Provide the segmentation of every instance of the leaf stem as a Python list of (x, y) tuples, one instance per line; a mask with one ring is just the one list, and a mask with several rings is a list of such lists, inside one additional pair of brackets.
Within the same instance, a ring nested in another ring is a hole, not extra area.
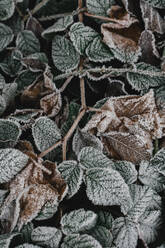
[[(83, 0), (78, 0), (78, 10), (82, 9), (83, 4)], [(78, 15), (79, 21), (82, 22), (83, 22), (83, 14), (81, 11)]]
[(103, 16), (96, 15), (86, 12), (84, 12), (84, 15), (89, 17), (96, 18), (101, 20), (115, 23), (114, 19), (112, 18), (107, 17)]
[(70, 77), (66, 79), (66, 80), (62, 86), (59, 90), (60, 93), (63, 92), (68, 85), (71, 81), (74, 76), (72, 74)]
[[(44, 5), (46, 5), (49, 0), (43, 0), (37, 4), (30, 12), (31, 12), (31, 15), (32, 15), (39, 11)], [(28, 14), (24, 17), (24, 21), (26, 21), (29, 17), (30, 15)]]
[(42, 152), (38, 155), (38, 158), (42, 158), (43, 157), (56, 148), (62, 144), (62, 140), (60, 140), (53, 145), (44, 151)]

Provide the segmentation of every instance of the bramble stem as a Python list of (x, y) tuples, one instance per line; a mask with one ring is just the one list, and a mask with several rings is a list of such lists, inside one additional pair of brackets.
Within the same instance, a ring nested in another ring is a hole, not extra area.
[(38, 155), (38, 158), (42, 158), (43, 157), (56, 148), (62, 144), (62, 140), (60, 140), (46, 150), (42, 152)]
[(73, 75), (68, 78), (66, 80), (62, 86), (59, 90), (60, 93), (63, 92), (68, 85), (71, 81), (74, 76)]
[[(32, 16), (34, 14), (37, 12), (45, 5), (46, 5), (46, 3), (50, 0), (43, 0), (35, 6), (34, 9), (33, 9), (30, 11)], [(29, 17), (31, 15), (27, 14), (24, 18), (24, 21), (26, 21)]]

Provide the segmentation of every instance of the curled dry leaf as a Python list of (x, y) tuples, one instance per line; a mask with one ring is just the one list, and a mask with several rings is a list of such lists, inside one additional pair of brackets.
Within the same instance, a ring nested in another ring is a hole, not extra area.
[(148, 160), (152, 153), (153, 147), (152, 143), (152, 139), (159, 138), (163, 137), (163, 117), (159, 115), (155, 102), (153, 90), (150, 90), (148, 93), (142, 96), (131, 95), (117, 97), (113, 97), (109, 98), (106, 102), (101, 108), (102, 111), (93, 115), (91, 119), (84, 128), (83, 130), (90, 132), (96, 135), (100, 135), (109, 155), (114, 158), (119, 159), (130, 161), (134, 163), (138, 163), (142, 160)]
[(22, 103), (29, 106), (29, 103), (32, 107), (37, 108), (41, 108), (45, 114), (50, 117), (55, 117), (53, 116), (57, 115), (60, 110), (62, 103), (61, 95), (60, 93), (53, 82), (52, 78), (52, 74), (50, 72), (48, 68), (47, 67), (43, 75), (43, 79), (40, 78), (27, 87), (22, 94), (21, 99)]
[(9, 189), (10, 193), (5, 200), (2, 206), (0, 218), (1, 220), (6, 221), (6, 225), (7, 231), (12, 231), (17, 224), (19, 229), (25, 224), (27, 223), (37, 216), (46, 203), (51, 203), (53, 207), (56, 203), (57, 206), (60, 200), (61, 201), (67, 192), (67, 186), (65, 182), (62, 178), (60, 173), (57, 169), (55, 163), (49, 161), (45, 161), (39, 160), (33, 151), (33, 149), (30, 143), (26, 141), (21, 141), (18, 146), (23, 152), (29, 156), (29, 161), (26, 167), (11, 181), (9, 185)]
[(139, 24), (137, 19), (133, 17), (125, 10), (122, 7), (118, 6), (112, 6), (109, 12), (109, 15), (112, 20), (112, 22), (102, 24), (101, 27), (101, 31), (104, 37), (103, 40), (111, 49), (115, 49), (120, 51), (119, 52), (128, 54), (131, 53), (140, 53), (140, 48), (138, 44), (138, 41), (140, 37), (141, 32)]
[(142, 13), (142, 15), (145, 25), (145, 29), (152, 30), (150, 31), (155, 32), (163, 34), (165, 31), (165, 22), (162, 17), (161, 17), (156, 9), (151, 7), (146, 1), (140, 0), (140, 5)]

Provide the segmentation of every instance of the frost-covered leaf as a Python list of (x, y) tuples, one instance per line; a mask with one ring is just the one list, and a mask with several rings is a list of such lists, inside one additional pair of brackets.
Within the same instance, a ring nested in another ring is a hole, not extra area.
[[(0, 41), (1, 39), (0, 48), (0, 52), (6, 48), (10, 43), (13, 39), (14, 37), (12, 29), (7, 26), (7, 25), (0, 23)], [(1, 0), (2, 3), (5, 0)]]
[(29, 70), (22, 70), (17, 76), (14, 82), (18, 85), (18, 89), (19, 91), (23, 90), (23, 89), (31, 84), (36, 80), (39, 75), (39, 73), (33, 72)]
[(88, 169), (86, 172), (85, 179), (85, 183), (87, 187), (86, 190), (88, 198), (96, 205), (100, 205), (107, 206), (117, 205), (121, 206), (122, 213), (126, 213), (129, 209), (131, 207), (132, 201), (130, 196), (129, 189), (123, 178), (122, 178), (118, 172), (109, 168), (91, 168), (93, 169)]
[(21, 129), (20, 125), (16, 122), (8, 120), (2, 119), (0, 119), (0, 148), (4, 148), (13, 147), (15, 146), (22, 132)]
[(41, 246), (30, 244), (26, 243), (15, 247), (16, 248), (41, 248)]
[(34, 228), (34, 226), (32, 222), (27, 223), (29, 224), (24, 225), (22, 229), (21, 230), (22, 239), (23, 239), (25, 243), (31, 242), (31, 234)]
[(17, 36), (19, 32), (23, 31), (24, 27), (24, 23), (22, 18), (17, 14), (15, 13), (11, 18), (4, 22), (5, 24), (11, 28), (15, 36)]
[[(145, 29), (151, 30), (152, 32), (156, 32), (162, 34), (165, 32), (165, 23), (163, 17), (162, 18), (158, 11), (158, 10), (154, 8), (150, 5), (149, 6), (149, 1), (151, 1), (151, 0), (140, 0), (140, 6), (142, 14), (142, 17), (144, 21), (145, 27)], [(153, 2), (164, 2), (164, 0), (160, 1), (155, 0), (157, 1), (152, 0), (152, 3)], [(164, 5), (165, 7), (165, 2)]]
[(25, 57), (21, 60), (22, 64), (28, 68), (30, 68), (28, 69), (34, 72), (45, 71), (46, 64), (48, 64), (48, 60), (46, 54), (44, 53), (35, 53), (30, 55), (26, 57)]
[(6, 55), (4, 59), (0, 62), (0, 67), (2, 70), (4, 72), (10, 76), (12, 77), (15, 76), (21, 71), (22, 67), (21, 62), (20, 62), (22, 58), (22, 55), (20, 51), (16, 50), (14, 50), (14, 51)]
[(72, 145), (73, 150), (78, 157), (79, 152), (83, 149), (82, 148), (89, 146), (101, 151), (103, 150), (103, 145), (101, 141), (95, 136), (86, 132), (83, 132), (83, 130), (79, 129), (78, 128), (73, 138)]
[(64, 18), (57, 19), (59, 20), (57, 21), (51, 26), (47, 29), (44, 30), (42, 34), (43, 37), (45, 38), (49, 38), (49, 36), (55, 36), (53, 35), (57, 32), (65, 31), (73, 22), (73, 16), (71, 15), (67, 15), (69, 16), (65, 16)]
[(90, 42), (94, 41), (92, 40), (98, 36), (98, 33), (91, 28), (87, 26), (84, 26), (84, 24), (80, 22), (77, 22), (72, 25), (70, 29), (70, 37), (73, 44), (78, 52), (82, 55), (85, 53), (85, 50), (90, 43)]
[(163, 0), (143, 0), (153, 7), (163, 9), (165, 8), (165, 1)]
[(35, 123), (32, 128), (32, 132), (35, 143), (39, 151), (41, 151), (41, 152), (47, 149), (56, 143), (61, 137), (60, 131), (57, 126), (55, 122), (50, 119), (46, 117), (39, 117), (35, 122)]
[(95, 238), (102, 246), (104, 248), (111, 247), (111, 246), (113, 239), (111, 232), (106, 227), (102, 226), (96, 225), (93, 229), (88, 232), (88, 234)]
[(115, 3), (115, 1), (111, 0), (94, 0), (96, 1), (91, 0), (87, 0), (87, 8), (88, 12), (89, 12), (93, 14), (103, 16), (107, 16), (107, 12), (111, 6), (111, 5)]
[(17, 35), (16, 43), (17, 49), (19, 49), (23, 54), (23, 55), (27, 56), (25, 55), (31, 55), (29, 54), (40, 52), (40, 45), (39, 41), (36, 37), (33, 32), (28, 30), (25, 30), (21, 32)]
[(146, 161), (142, 161), (140, 165), (139, 174), (139, 179), (143, 184), (148, 186), (159, 192), (161, 192), (165, 187), (165, 148), (162, 148), (162, 149), (158, 151), (154, 157), (148, 162)]
[(53, 216), (56, 212), (58, 208), (58, 204), (53, 205), (49, 203), (46, 203), (39, 213), (35, 219), (35, 220), (39, 221), (49, 219), (53, 217)]
[(105, 227), (108, 229), (111, 229), (112, 227), (112, 226), (114, 219), (110, 212), (102, 211), (101, 210), (98, 214), (98, 220), (97, 224)]
[(134, 164), (130, 162), (126, 161), (115, 161), (113, 166), (112, 167), (113, 169), (118, 171), (124, 179), (127, 184), (131, 184), (135, 182), (137, 179), (137, 174), (138, 174)]
[(31, 15), (30, 15), (26, 23), (26, 28), (24, 29), (32, 31), (35, 35), (38, 39), (39, 38), (41, 37), (41, 33), (42, 33), (44, 29), (43, 28), (39, 21), (34, 17)]
[(139, 41), (141, 31), (138, 22), (138, 20), (133, 17), (129, 16), (131, 15), (121, 7), (117, 5), (113, 5), (109, 11), (109, 15), (112, 21), (113, 22), (103, 23), (101, 26), (101, 31), (103, 35), (103, 40), (108, 47), (112, 49), (111, 50), (116, 58), (123, 62), (135, 62), (137, 61), (140, 54), (140, 48), (138, 44), (138, 39)]
[[(156, 87), (162, 84), (164, 84), (163, 83), (165, 79), (165, 75), (164, 77), (161, 73), (161, 70), (155, 67), (148, 64), (142, 63), (137, 63), (136, 65), (137, 71), (127, 73), (127, 79), (133, 88), (139, 91), (143, 91), (143, 90), (147, 91), (148, 89), (152, 87)], [(155, 72), (160, 72), (160, 75), (154, 75)]]
[(53, 40), (52, 43), (52, 55), (53, 61), (55, 65), (57, 68), (58, 69), (62, 71), (72, 70), (76, 68), (77, 68), (78, 65), (80, 60), (80, 56), (72, 44), (69, 40), (62, 36), (56, 35)]
[(85, 211), (84, 209), (80, 209), (72, 211), (68, 214), (66, 214), (62, 217), (61, 221), (61, 225), (63, 233), (67, 235), (69, 234), (81, 232), (89, 230), (95, 226), (97, 221), (97, 215), (93, 212), (89, 210)]
[(0, 183), (8, 182), (18, 173), (24, 168), (27, 163), (29, 158), (28, 156), (24, 154), (20, 151), (15, 149), (8, 148), (6, 149), (0, 149), (0, 168), (1, 174), (0, 179)]
[(8, 191), (6, 190), (1, 190), (0, 188), (0, 208), (5, 198)]
[(32, 231), (31, 237), (32, 241), (38, 245), (40, 245), (49, 248), (58, 248), (59, 246), (60, 241), (62, 237), (62, 235), (61, 231), (54, 227), (40, 226), (36, 228)]
[(61, 246), (61, 248), (71, 248), (75, 247), (80, 248), (102, 248), (101, 244), (99, 242), (89, 235), (85, 234), (82, 235), (78, 234), (73, 234), (69, 235), (65, 237), (63, 242)]
[(113, 224), (112, 234), (114, 238), (114, 240), (113, 241), (118, 248), (136, 248), (138, 239), (138, 234), (136, 225), (127, 218), (120, 217), (115, 220)]
[(97, 168), (95, 167), (102, 168), (111, 168), (113, 165), (113, 161), (109, 159), (100, 151), (99, 150), (92, 147), (84, 147), (80, 152), (78, 156), (78, 159), (80, 163), (80, 166), (84, 169)]
[[(34, 109), (17, 109), (14, 113), (10, 115), (10, 119), (16, 121), (21, 124), (32, 124), (31, 121), (32, 123), (34, 118), (35, 119), (39, 117), (40, 115), (41, 113), (42, 115), (42, 111), (41, 111)], [(28, 129), (28, 126), (27, 127)]]
[(20, 233), (12, 233), (10, 234), (4, 234), (0, 235), (0, 247), (3, 248), (9, 248), (11, 240), (14, 239), (12, 238), (16, 236)]
[(60, 172), (63, 178), (66, 182), (68, 186), (68, 192), (67, 197), (70, 198), (77, 193), (79, 189), (82, 182), (83, 176), (83, 170), (78, 165), (77, 161), (67, 160), (68, 161), (63, 161), (58, 167), (58, 169)]
[(113, 54), (109, 48), (103, 43), (100, 37), (96, 37), (96, 39), (95, 37), (91, 43), (90, 43), (86, 49), (86, 54), (89, 59), (90, 60), (94, 62), (105, 62), (110, 61), (114, 58)]
[(3, 21), (8, 19), (13, 15), (15, 8), (15, 4), (13, 0), (0, 0), (0, 21)]

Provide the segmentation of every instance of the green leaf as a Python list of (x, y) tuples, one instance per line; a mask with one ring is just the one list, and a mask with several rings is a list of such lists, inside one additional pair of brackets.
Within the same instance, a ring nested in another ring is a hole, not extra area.
[(96, 39), (95, 37), (91, 43), (90, 43), (86, 49), (86, 54), (89, 59), (90, 60), (94, 62), (103, 62), (112, 61), (110, 60), (114, 59), (113, 53), (111, 51), (102, 41), (100, 37), (96, 37)]
[(24, 225), (22, 229), (21, 230), (22, 240), (26, 243), (31, 242), (31, 234), (34, 228), (34, 226), (32, 222), (27, 223), (29, 224)]
[(138, 234), (136, 224), (135, 224), (128, 219), (129, 218), (120, 217), (115, 220), (113, 224), (112, 234), (114, 238), (114, 240), (113, 241), (118, 248), (136, 248), (138, 239)]
[(79, 189), (82, 182), (83, 176), (83, 171), (78, 165), (77, 161), (69, 160), (65, 161), (63, 161), (58, 167), (58, 169), (60, 172), (61, 173), (62, 177), (66, 182), (68, 186), (68, 190), (67, 197), (70, 198), (77, 193)]
[(53, 207), (51, 203), (46, 203), (38, 215), (35, 219), (35, 220), (39, 221), (48, 219), (52, 218), (55, 213), (57, 212), (58, 206), (59, 205), (54, 205)]
[(0, 247), (3, 248), (9, 248), (11, 240), (12, 240), (14, 236), (18, 235), (20, 233), (12, 233), (10, 234), (4, 234), (0, 235)]
[(102, 168), (111, 168), (113, 165), (113, 161), (109, 159), (100, 151), (99, 150), (92, 147), (84, 147), (80, 152), (78, 156), (78, 161), (80, 162), (80, 166), (84, 169), (97, 168), (95, 167)]
[[(148, 91), (150, 87), (155, 87), (159, 86), (164, 83), (165, 78), (165, 74), (164, 77), (161, 73), (160, 69), (157, 68), (148, 64), (142, 63), (137, 63), (136, 65), (137, 71), (127, 73), (127, 79), (128, 81), (131, 85), (133, 89), (140, 91)], [(159, 73), (160, 71), (160, 75), (154, 75), (155, 72)]]
[(26, 30), (25, 30), (21, 32), (17, 35), (16, 43), (17, 49), (21, 51), (25, 56), (30, 55), (30, 54), (40, 52), (40, 44), (38, 40), (32, 31)]
[(0, 21), (3, 21), (9, 19), (13, 14), (15, 9), (15, 5), (13, 0), (0, 0)]
[(111, 232), (105, 227), (104, 226), (100, 226), (96, 225), (96, 227), (95, 227), (90, 231), (87, 233), (96, 239), (104, 248), (111, 247), (113, 239)]
[(77, 22), (72, 25), (70, 29), (70, 38), (73, 43), (73, 44), (78, 52), (82, 55), (84, 54), (86, 49), (90, 42), (92, 42), (94, 38), (96, 38), (98, 35), (98, 33), (91, 28), (87, 26), (84, 26), (84, 24), (80, 22)]
[(5, 24), (11, 28), (14, 34), (14, 36), (17, 36), (19, 32), (23, 31), (24, 27), (24, 22), (22, 18), (16, 13), (11, 17), (11, 18), (6, 21), (5, 20)]
[(27, 243), (14, 247), (17, 248), (41, 248), (41, 246), (29, 244)]
[(0, 51), (4, 50), (11, 42), (13, 40), (14, 36), (13, 32), (7, 25), (0, 23), (0, 42), (1, 40), (0, 45)]
[(63, 242), (61, 246), (61, 248), (74, 248), (72, 247), (81, 248), (102, 248), (101, 244), (99, 242), (89, 235), (85, 234), (82, 235), (78, 234), (71, 234), (73, 235), (69, 235), (65, 237)]
[(78, 128), (73, 138), (72, 145), (73, 150), (78, 157), (79, 152), (83, 149), (82, 148), (89, 146), (101, 151), (103, 150), (103, 145), (99, 138), (98, 138), (95, 136)]
[(52, 42), (52, 55), (53, 61), (55, 65), (57, 68), (58, 69), (65, 72), (66, 71), (75, 69), (78, 65), (80, 60), (80, 55), (79, 55), (70, 41), (64, 37), (58, 35), (56, 36), (55, 36)]
[(86, 211), (83, 209), (79, 209), (73, 211), (68, 214), (66, 214), (62, 217), (61, 221), (61, 225), (63, 233), (67, 235), (69, 234), (81, 232), (89, 230), (95, 226), (97, 221), (97, 216), (94, 212), (90, 211)]
[(115, 170), (117, 170), (124, 179), (127, 184), (131, 184), (135, 182), (137, 179), (137, 174), (138, 174), (134, 164), (130, 162), (126, 161), (115, 161), (113, 166), (111, 167)]
[(48, 248), (58, 248), (59, 246), (60, 241), (62, 237), (62, 235), (61, 231), (54, 227), (40, 226), (39, 226), (33, 230), (31, 236), (32, 241), (37, 244)]
[(107, 12), (109, 8), (110, 10), (110, 8), (112, 5), (112, 4), (116, 3), (112, 0), (87, 0), (87, 8), (88, 12), (93, 14), (103, 16), (107, 16)]
[(149, 186), (158, 192), (161, 192), (165, 187), (165, 148), (162, 148), (162, 149), (158, 151), (154, 157), (148, 162), (146, 161), (142, 161), (140, 165), (139, 172), (139, 180), (145, 185)]
[(141, 50), (139, 46), (138, 50), (134, 51), (129, 51), (129, 52), (123, 49), (120, 49), (117, 47), (114, 48), (110, 43), (107, 43), (111, 49), (111, 51), (113, 54), (115, 58), (124, 63), (125, 62), (131, 64), (129, 63), (134, 63), (138, 61), (140, 54), (141, 56)]
[(0, 149), (0, 172), (1, 170), (0, 179), (0, 183), (3, 183), (8, 182), (24, 168), (28, 161), (29, 157), (20, 151), (15, 149), (8, 148), (6, 149)]
[(22, 132), (21, 129), (20, 125), (16, 122), (10, 120), (0, 119), (0, 146), (1, 148), (14, 147), (16, 144)]
[(58, 21), (57, 21), (51, 26), (47, 29), (44, 30), (42, 34), (42, 37), (46, 38), (46, 39), (50, 37), (56, 33), (56, 32), (60, 32), (64, 31), (72, 24), (74, 20), (73, 21), (73, 16), (71, 15), (69, 15), (63, 18), (58, 19)]
[[(55, 122), (50, 119), (46, 117), (39, 117), (35, 122), (32, 128), (32, 134), (36, 145), (39, 151), (41, 151), (41, 152), (47, 149), (53, 145), (59, 140), (61, 139), (61, 136), (60, 131), (57, 126)], [(53, 156), (54, 151), (52, 151), (51, 154), (49, 153), (50, 156)]]
[(156, 8), (164, 9), (165, 7), (165, 1), (163, 0), (143, 0), (153, 7)]
[(94, 168), (86, 170), (85, 181), (86, 187), (87, 185), (86, 192), (88, 197), (95, 205), (99, 205), (108, 206), (117, 205), (121, 206), (122, 213), (126, 213), (130, 208), (132, 204), (132, 201), (130, 196), (129, 189), (123, 178), (122, 178), (118, 172), (110, 168)]
[(114, 219), (110, 212), (102, 211), (101, 210), (98, 214), (98, 220), (97, 224), (105, 227), (108, 229), (111, 229), (112, 227), (112, 226)]
[(35, 81), (39, 74), (38, 72), (36, 73), (37, 72), (33, 72), (29, 70), (24, 70), (20, 72), (17, 76), (17, 77), (14, 82), (18, 85), (18, 89), (19, 91), (23, 90), (23, 89), (31, 84)]

